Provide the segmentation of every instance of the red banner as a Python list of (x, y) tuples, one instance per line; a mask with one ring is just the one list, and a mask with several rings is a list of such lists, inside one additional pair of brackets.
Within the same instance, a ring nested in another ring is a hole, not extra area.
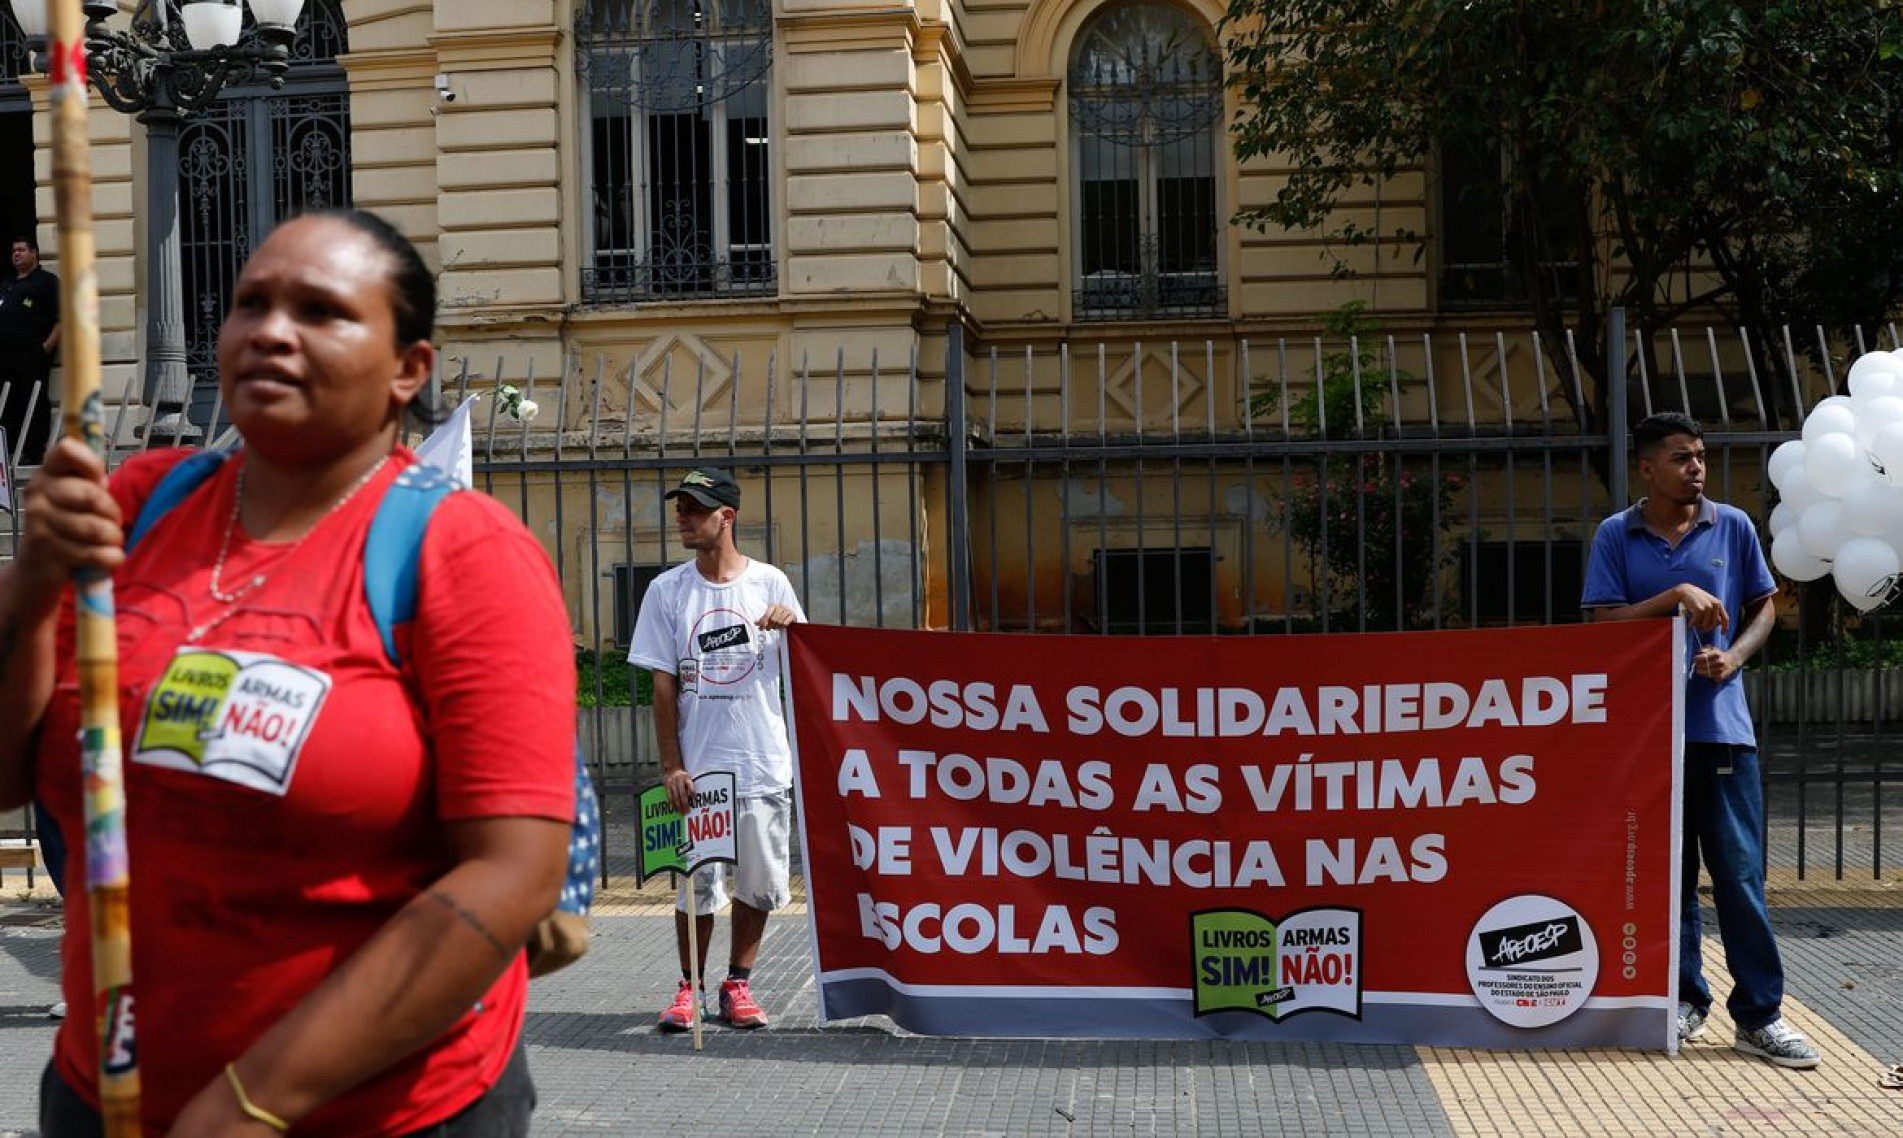
[(933, 1034), (1287, 1038), (1469, 1044), (1673, 1047), (1682, 633), (1669, 620), (1494, 631), (1242, 638), (1121, 638), (957, 634), (795, 626), (789, 646), (803, 849), (823, 1020), (884, 1013), (909, 1030)]

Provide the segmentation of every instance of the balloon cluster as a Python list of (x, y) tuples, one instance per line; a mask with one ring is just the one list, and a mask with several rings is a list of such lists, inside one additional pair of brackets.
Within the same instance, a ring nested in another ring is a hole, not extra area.
[(1795, 581), (1811, 581), (1830, 573), (1842, 597), (1860, 611), (1871, 611), (1888, 602), (1897, 590), (1903, 541), (1903, 353), (1880, 351), (1862, 355), (1852, 366), (1847, 376), (1848, 396), (1835, 395), (1822, 400), (1804, 420), (1801, 440), (1787, 441), (1775, 449), (1768, 462), (1768, 474), (1780, 496), (1768, 522), (1773, 537), (1771, 560), (1779, 571)]

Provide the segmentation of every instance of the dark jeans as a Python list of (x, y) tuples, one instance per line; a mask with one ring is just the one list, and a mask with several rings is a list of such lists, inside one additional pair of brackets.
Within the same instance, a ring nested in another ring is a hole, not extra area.
[(1737, 1027), (1748, 1031), (1762, 1027), (1779, 1017), (1785, 979), (1765, 900), (1762, 841), (1764, 810), (1758, 756), (1754, 748), (1697, 743), (1686, 744), (1682, 857), (1679, 999), (1704, 1010), (1713, 1000), (1702, 974), (1700, 912), (1697, 888), (1701, 855), (1713, 881), (1713, 894), (1726, 963), (1735, 981), (1726, 1005)]
[(57, 892), (63, 897), (65, 884), (64, 879), (67, 851), (63, 835), (54, 819), (36, 799), (32, 806), (35, 830), (46, 870)]
[[(525, 1047), (519, 1044), (496, 1085), (454, 1117), (411, 1134), (418, 1138), (528, 1138), (531, 1118), (537, 1099), (528, 1064)], [(103, 1138), (103, 1126), (100, 1114), (87, 1104), (58, 1074), (50, 1061), (41, 1076), (40, 1127), (43, 1138)]]
[[(48, 387), (52, 359), (36, 346), (16, 348), (0, 348), (0, 384), (9, 384), (4, 405), (0, 407), (0, 424), (6, 428), (6, 460), (10, 462), (23, 437), (26, 444), (19, 451), (23, 465), (39, 465), (50, 439), (52, 427), (50, 408), (53, 394)], [(29, 419), (27, 405), (31, 398), (33, 406)]]

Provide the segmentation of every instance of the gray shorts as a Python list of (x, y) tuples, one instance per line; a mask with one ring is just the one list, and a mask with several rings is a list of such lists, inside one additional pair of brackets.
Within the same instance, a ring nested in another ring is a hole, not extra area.
[[(739, 865), (709, 864), (694, 873), (696, 914), (703, 916), (715, 914), (734, 900), (766, 913), (785, 906), (791, 900), (789, 842), (791, 795), (790, 788), (759, 797), (739, 798), (735, 804), (735, 850)], [(677, 911), (688, 910), (685, 877), (677, 884)]]

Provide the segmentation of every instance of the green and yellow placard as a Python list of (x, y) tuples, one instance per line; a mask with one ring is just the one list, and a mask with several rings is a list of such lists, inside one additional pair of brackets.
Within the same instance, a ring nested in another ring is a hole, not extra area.
[(638, 874), (642, 883), (661, 872), (690, 873), (706, 864), (720, 862), (732, 864), (736, 859), (734, 844), (735, 775), (727, 771), (714, 771), (695, 775), (691, 807), (685, 816), (672, 808), (664, 785), (653, 786), (639, 794), (639, 825)]

